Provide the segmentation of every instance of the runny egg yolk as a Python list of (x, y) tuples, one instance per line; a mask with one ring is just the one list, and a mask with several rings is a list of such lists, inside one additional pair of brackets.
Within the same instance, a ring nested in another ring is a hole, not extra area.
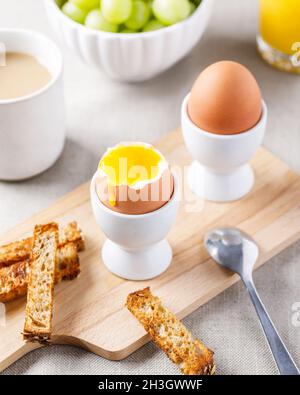
[(161, 168), (160, 164), (165, 161), (161, 154), (151, 146), (139, 144), (135, 144), (131, 145), (120, 145), (108, 150), (101, 160), (99, 166), (100, 169), (107, 177), (109, 200), (110, 205), (115, 206), (116, 204), (116, 198), (114, 190), (114, 187), (122, 185), (126, 185), (129, 187), (137, 187), (137, 185), (145, 185), (158, 177), (161, 173)]

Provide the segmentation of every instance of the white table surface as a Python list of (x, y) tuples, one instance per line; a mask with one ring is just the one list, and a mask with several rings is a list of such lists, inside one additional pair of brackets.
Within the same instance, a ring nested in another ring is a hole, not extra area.
[[(199, 44), (191, 54), (177, 65), (156, 79), (140, 84), (121, 84), (110, 81), (103, 73), (89, 68), (65, 48), (65, 90), (66, 94), (68, 138), (63, 154), (54, 167), (36, 178), (20, 183), (0, 183), (0, 233), (4, 232), (59, 197), (90, 178), (104, 149), (122, 140), (136, 140), (153, 142), (161, 136), (179, 125), (181, 101), (199, 72), (212, 62), (223, 59), (235, 60), (247, 65), (257, 78), (269, 108), (269, 120), (265, 145), (271, 150), (300, 172), (300, 105), (300, 77), (284, 74), (274, 70), (262, 62), (256, 53), (255, 36), (257, 29), (257, 0), (215, 0), (215, 10), (207, 32)], [(237, 284), (183, 320), (190, 329), (215, 351), (219, 374), (277, 374), (276, 369), (252, 307), (241, 284)], [(36, 351), (26, 356), (6, 370), (5, 374), (146, 374), (177, 373), (176, 369), (153, 344), (148, 344), (124, 361), (120, 362), (107, 361), (86, 351), (66, 346), (55, 346)], [(258, 289), (276, 325), (296, 361), (300, 366), (300, 323), (293, 322), (293, 304), (300, 301), (300, 243), (297, 243), (268, 263), (255, 274)], [(40, 31), (56, 39), (48, 24), (41, 0), (0, 0), (0, 26), (29, 28)]]

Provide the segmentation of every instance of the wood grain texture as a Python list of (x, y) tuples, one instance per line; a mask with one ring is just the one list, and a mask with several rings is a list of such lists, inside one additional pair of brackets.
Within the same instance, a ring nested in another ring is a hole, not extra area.
[[(53, 342), (60, 344), (73, 344), (87, 349), (111, 360), (123, 359), (146, 343), (149, 339), (144, 330), (124, 306), (128, 294), (138, 289), (148, 286), (160, 297), (165, 305), (182, 318), (196, 309), (236, 282), (238, 277), (221, 268), (209, 258), (203, 246), (203, 237), (206, 231), (217, 226), (237, 226), (252, 235), (260, 246), (261, 254), (257, 267), (297, 240), (300, 235), (300, 177), (270, 153), (262, 148), (257, 153), (252, 163), (256, 174), (256, 183), (252, 192), (239, 201), (223, 204), (200, 201), (190, 192), (185, 194), (176, 223), (170, 233), (168, 238), (173, 248), (174, 256), (172, 264), (164, 274), (154, 280), (142, 282), (125, 281), (109, 273), (101, 263), (100, 250), (105, 239), (93, 217), (89, 200), (89, 183), (83, 185), (57, 201), (49, 207), (0, 237), (1, 244), (27, 236), (32, 231), (35, 224), (53, 221), (59, 221), (62, 225), (73, 220), (78, 221), (86, 238), (86, 251), (80, 254), (82, 274), (73, 281), (60, 284), (56, 287), (53, 326)], [(0, 371), (37, 346), (23, 342), (21, 333), (24, 322), (25, 298), (6, 304), (6, 326), (0, 327)], [(181, 168), (191, 161), (182, 141), (181, 132), (177, 130), (164, 137), (156, 145), (165, 155), (172, 165)], [(212, 343), (208, 347), (215, 348)]]

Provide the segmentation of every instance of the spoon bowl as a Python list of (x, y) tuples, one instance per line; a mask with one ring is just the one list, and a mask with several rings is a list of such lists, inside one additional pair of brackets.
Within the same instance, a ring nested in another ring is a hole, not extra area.
[(210, 231), (205, 238), (205, 244), (206, 248), (213, 259), (222, 266), (232, 271), (237, 273), (241, 276), (251, 276), (254, 267), (259, 255), (259, 248), (253, 239), (245, 233), (235, 228), (220, 228)]
[(299, 371), (296, 365), (279, 335), (260, 298), (253, 282), (252, 274), (254, 267), (259, 255), (259, 249), (256, 243), (250, 236), (236, 228), (220, 228), (210, 231), (205, 238), (205, 245), (211, 257), (222, 266), (240, 275), (241, 278), (249, 294), (258, 316), (280, 374), (285, 375), (300, 375)]

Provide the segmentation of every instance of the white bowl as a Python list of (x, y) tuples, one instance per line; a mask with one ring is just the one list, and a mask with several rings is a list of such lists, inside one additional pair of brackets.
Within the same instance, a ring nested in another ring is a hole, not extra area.
[(44, 0), (49, 19), (54, 29), (63, 41), (79, 55), (86, 63), (103, 69), (112, 79), (130, 82), (147, 80), (165, 71), (189, 53), (201, 37), (207, 25), (212, 10), (213, 0), (204, 0), (191, 17), (180, 23), (158, 30), (144, 33), (128, 34), (112, 33), (93, 30), (75, 22), (63, 14), (54, 0)]
[(264, 101), (262, 101), (262, 115), (260, 120), (254, 127), (243, 133), (232, 135), (220, 135), (208, 132), (196, 126), (191, 120), (188, 114), (187, 107), (190, 94), (188, 94), (184, 100), (182, 105), (181, 118), (182, 130), (185, 143), (194, 160), (190, 167), (188, 175), (188, 182), (190, 187), (198, 196), (211, 201), (225, 202), (237, 200), (247, 194), (251, 189), (254, 183), (254, 174), (252, 168), (248, 163), (262, 143), (266, 129), (267, 117), (267, 107)]
[(0, 179), (14, 181), (28, 178), (36, 175), (44, 171), (54, 164), (63, 150), (65, 139), (65, 120), (63, 86), (62, 80), (63, 76), (63, 61), (61, 53), (56, 44), (46, 37), (36, 32), (19, 29), (0, 29), (0, 41), (5, 47), (8, 52), (22, 52), (34, 56), (48, 69), (52, 76), (48, 84), (32, 94), (8, 100), (0, 100)]
[(165, 239), (167, 234), (175, 221), (179, 206), (180, 194), (180, 187), (176, 175), (174, 175), (174, 191), (172, 199), (159, 209), (145, 214), (137, 215), (128, 215), (119, 213), (111, 210), (102, 203), (99, 198), (96, 191), (96, 182), (97, 172), (92, 179), (90, 191), (92, 208), (95, 218), (98, 224), (108, 239), (104, 244), (102, 250), (102, 258), (105, 265), (110, 271), (120, 277), (131, 280), (145, 280), (153, 278), (159, 275), (169, 267), (172, 259), (172, 250), (167, 240)]

